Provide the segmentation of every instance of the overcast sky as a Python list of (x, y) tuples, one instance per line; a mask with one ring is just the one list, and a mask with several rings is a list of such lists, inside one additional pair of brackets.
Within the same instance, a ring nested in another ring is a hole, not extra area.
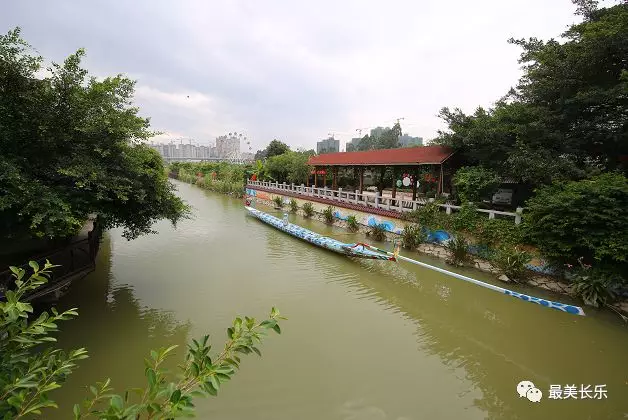
[(21, 25), (24, 37), (47, 59), (59, 61), (80, 47), (87, 49), (86, 66), (96, 76), (124, 73), (137, 80), (136, 101), (143, 115), (150, 116), (153, 128), (168, 133), (161, 139), (189, 137), (206, 144), (219, 135), (233, 131), (245, 133), (251, 140), (253, 151), (264, 146), (274, 137), (296, 146), (311, 148), (330, 133), (344, 141), (356, 135), (356, 129), (390, 125), (401, 116), (404, 132), (430, 139), (443, 125), (436, 115), (444, 105), (470, 111), (479, 105), (489, 106), (515, 84), (519, 76), (518, 47), (508, 44), (506, 39), (533, 36), (545, 39), (558, 36), (571, 23), (577, 20), (571, 0), (490, 0), (326, 1), (154, 1), (75, 1), (5, 1), (0, 14), (0, 29), (4, 32)]

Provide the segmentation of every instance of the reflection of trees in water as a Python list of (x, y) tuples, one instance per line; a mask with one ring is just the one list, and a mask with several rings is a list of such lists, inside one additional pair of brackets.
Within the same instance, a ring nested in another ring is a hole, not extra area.
[(175, 344), (180, 346), (176, 357), (172, 358), (167, 367), (173, 369), (183, 357), (191, 326), (189, 322), (182, 323), (177, 320), (173, 313), (142, 307), (139, 301), (134, 295), (132, 287), (126, 285), (112, 286), (111, 253), (111, 243), (109, 235), (105, 235), (97, 260), (96, 271), (72, 286), (67, 294), (60, 299), (56, 306), (61, 309), (78, 306), (79, 318), (60, 324), (59, 344), (65, 348), (86, 347), (89, 353), (89, 359), (82, 361), (67, 383), (55, 397), (66, 413), (71, 404), (79, 401), (85, 396), (84, 387), (110, 377), (116, 391), (145, 384), (143, 376), (143, 359), (148, 356), (150, 350)]

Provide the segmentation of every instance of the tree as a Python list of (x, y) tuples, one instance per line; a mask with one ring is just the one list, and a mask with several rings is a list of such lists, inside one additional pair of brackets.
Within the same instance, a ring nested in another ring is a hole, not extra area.
[(310, 172), (310, 168), (307, 163), (310, 156), (314, 155), (313, 151), (301, 152), (287, 151), (289, 152), (266, 159), (265, 172), (279, 182), (290, 182), (298, 184), (304, 183), (306, 182)]
[(628, 54), (628, 3), (624, 2), (613, 7), (597, 9), (594, 0), (577, 0), (578, 13), (584, 17), (583, 22), (573, 25), (563, 34), (564, 42), (553, 40), (544, 42), (535, 38), (509, 41), (523, 49), (520, 61), (523, 65), (524, 74), (517, 85), (489, 111), (479, 108), (470, 116), (457, 109), (444, 108), (440, 114), (448, 126), (448, 130), (440, 133), (435, 143), (453, 147), (471, 165), (480, 165), (538, 186), (560, 180), (581, 179), (601, 171), (608, 171), (620, 168), (626, 170), (625, 159), (628, 154), (628, 65), (625, 59)]
[(106, 228), (118, 226), (124, 227), (126, 238), (132, 238), (151, 231), (151, 226), (156, 220), (165, 218), (175, 223), (187, 214), (187, 206), (176, 196), (174, 186), (167, 180), (161, 156), (141, 142), (155, 133), (149, 132), (149, 120), (138, 116), (138, 109), (132, 106), (134, 82), (120, 75), (99, 80), (91, 76), (80, 66), (84, 51), (80, 50), (68, 57), (63, 64), (52, 64), (47, 77), (40, 78), (36, 75), (42, 67), (43, 58), (35, 54), (28, 44), (19, 37), (21, 31), (17, 28), (0, 37), (0, 183), (2, 187), (0, 198), (0, 233), (6, 237), (31, 236), (53, 238), (65, 238), (73, 235), (80, 229), (90, 213), (98, 213)]
[(628, 214), (625, 210), (628, 206), (628, 181), (625, 176), (617, 173), (605, 173), (586, 180), (556, 183), (539, 189), (534, 197), (527, 202), (525, 216), (526, 229), (531, 240), (548, 258), (563, 263), (575, 264), (578, 259), (583, 258), (584, 263), (618, 267), (622, 265), (624, 274), (628, 265)]
[[(92, 394), (82, 405), (76, 404), (73, 411), (75, 420), (91, 417), (102, 419), (168, 419), (191, 416), (194, 412), (193, 397), (212, 395), (217, 395), (220, 386), (231, 378), (240, 364), (239, 354), (261, 353), (258, 347), (266, 329), (281, 333), (279, 321), (284, 318), (273, 308), (268, 319), (260, 322), (248, 317), (235, 319), (232, 326), (227, 329), (228, 340), (219, 355), (210, 356), (211, 346), (207, 335), (189, 345), (187, 356), (180, 367), (180, 378), (174, 381), (162, 367), (163, 362), (175, 352), (176, 346), (151, 351), (150, 358), (145, 359), (145, 374), (148, 385), (143, 389), (125, 391), (123, 395), (113, 394), (109, 379), (90, 388)], [(56, 342), (51, 334), (59, 330), (56, 323), (74, 318), (78, 315), (75, 308), (59, 313), (53, 308), (49, 313), (45, 311), (35, 319), (29, 319), (33, 312), (33, 306), (24, 301), (26, 294), (37, 289), (46, 283), (53, 265), (47, 262), (43, 268), (31, 261), (32, 272), (28, 277), (24, 269), (11, 267), (15, 281), (15, 289), (6, 291), (6, 302), (0, 300), (0, 404), (0, 417), (4, 419), (30, 418), (41, 413), (43, 409), (57, 407), (49, 395), (50, 391), (60, 388), (65, 380), (77, 366), (77, 362), (88, 357), (86, 350), (82, 348), (65, 352), (50, 344)]]
[(628, 2), (623, 2), (613, 7), (598, 9), (597, 2), (589, 0), (575, 0), (579, 14), (584, 17), (584, 21), (569, 28), (562, 36), (567, 41), (562, 43), (555, 40), (544, 42), (535, 38), (509, 41), (523, 48), (520, 61), (524, 66), (524, 74), (517, 87), (517, 98), (543, 110), (546, 123), (552, 130), (562, 134), (563, 152), (573, 155), (579, 163), (595, 163), (608, 170), (614, 170), (620, 165), (619, 156), (628, 154), (628, 64), (626, 60), (628, 53)]
[(371, 150), (375, 148), (375, 139), (370, 136), (370, 135), (366, 134), (360, 141), (357, 146), (357, 150), (360, 151)]
[(265, 150), (258, 150), (255, 154), (254, 158), (257, 162), (257, 160), (263, 161), (266, 157)]
[(477, 202), (495, 190), (500, 184), (500, 178), (494, 171), (478, 166), (472, 167), (462, 167), (456, 172), (453, 178), (453, 183), (456, 187), (457, 193), (462, 203)]
[(280, 155), (289, 151), (290, 149), (288, 145), (274, 138), (270, 143), (265, 150), (265, 157), (268, 158), (275, 156)]

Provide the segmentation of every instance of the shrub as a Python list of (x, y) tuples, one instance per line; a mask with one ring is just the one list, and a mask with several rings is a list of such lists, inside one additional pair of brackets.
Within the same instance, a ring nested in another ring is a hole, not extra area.
[(572, 290), (572, 294), (582, 299), (585, 304), (596, 307), (605, 306), (614, 302), (617, 298), (621, 288), (626, 285), (626, 279), (617, 273), (606, 269), (593, 268), (589, 265), (583, 263), (581, 258), (578, 262), (579, 266), (572, 274), (571, 278)]
[(584, 263), (616, 267), (625, 273), (628, 265), (628, 192), (628, 180), (624, 175), (613, 173), (606, 173), (589, 179), (564, 183), (555, 183), (537, 190), (535, 196), (527, 202), (525, 222), (528, 236), (547, 258), (558, 262), (575, 264), (579, 257), (583, 257)]
[(370, 227), (369, 236), (371, 236), (374, 240), (379, 241), (385, 241), (386, 239), (386, 229), (384, 224), (377, 224)]
[(501, 270), (501, 272), (511, 279), (516, 280), (523, 280), (527, 271), (525, 265), (530, 261), (531, 257), (529, 253), (512, 246), (507, 245), (503, 245), (494, 253), (491, 260), (494, 265)]
[(302, 209), (305, 217), (308, 218), (312, 217), (314, 213), (314, 208), (312, 204), (313, 203), (307, 202), (303, 204)]
[(297, 201), (295, 199), (291, 199), (289, 204), (291, 212), (296, 213), (298, 210), (299, 209)]
[(352, 232), (357, 232), (359, 229), (359, 224), (357, 220), (355, 215), (349, 215), (346, 221), (347, 225), (347, 228)]
[(273, 202), (274, 202), (276, 207), (281, 208), (283, 208), (283, 204), (284, 205), (282, 197), (278, 196), (276, 196), (273, 198)]
[(331, 224), (334, 222), (334, 207), (330, 205), (324, 209), (322, 213), (325, 221), (326, 223)]
[(449, 258), (447, 260), (448, 263), (461, 266), (466, 262), (471, 259), (470, 255), (468, 251), (468, 243), (465, 238), (461, 235), (456, 235), (455, 237), (448, 241), (446, 247), (450, 254)]
[(452, 180), (453, 184), (456, 188), (458, 197), (462, 203), (473, 202), (479, 201), (491, 193), (499, 186), (501, 181), (498, 175), (493, 171), (480, 166), (474, 166), (470, 167), (462, 167), (456, 172)]
[(474, 232), (479, 224), (482, 220), (482, 215), (478, 214), (477, 207), (473, 204), (463, 203), (459, 211), (450, 216), (449, 226), (455, 231)]
[(426, 236), (423, 230), (419, 225), (415, 224), (410, 224), (405, 226), (402, 235), (402, 244), (404, 248), (411, 249), (415, 249), (420, 244), (424, 242), (426, 238)]
[(449, 225), (450, 221), (448, 215), (441, 211), (438, 203), (430, 202), (409, 213), (404, 214), (404, 219), (417, 223), (432, 230), (437, 229), (446, 229)]
[(521, 224), (517, 225), (513, 222), (509, 220), (497, 219), (485, 219), (481, 218), (476, 222), (473, 234), (480, 244), (489, 247), (493, 247), (499, 244), (504, 245), (509, 245), (513, 246), (522, 243), (524, 234), (523, 229)]

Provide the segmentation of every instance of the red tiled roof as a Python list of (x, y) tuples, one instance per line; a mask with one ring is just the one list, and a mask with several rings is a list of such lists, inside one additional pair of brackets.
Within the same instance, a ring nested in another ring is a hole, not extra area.
[(405, 165), (430, 164), (440, 164), (453, 154), (452, 150), (443, 146), (421, 146), (417, 147), (407, 148), (385, 149), (352, 152), (330, 153), (309, 157), (308, 165), (327, 165)]

